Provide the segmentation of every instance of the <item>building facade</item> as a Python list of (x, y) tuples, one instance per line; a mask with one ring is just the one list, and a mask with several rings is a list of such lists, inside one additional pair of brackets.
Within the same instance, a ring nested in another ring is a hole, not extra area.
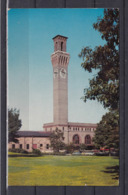
[(20, 137), (16, 138), (20, 141), (17, 143), (11, 142), (8, 144), (8, 148), (11, 149), (23, 149), (29, 152), (32, 152), (33, 149), (38, 149), (42, 152), (52, 152), (51, 148), (50, 147), (50, 139), (49, 141), (50, 132), (36, 131), (18, 131), (18, 136)]
[(50, 143), (49, 137), (51, 132), (55, 130), (57, 128), (63, 131), (64, 135), (64, 142), (67, 144), (73, 143), (77, 145), (81, 144), (85, 144), (89, 146), (93, 146), (92, 138), (94, 137), (95, 132), (97, 124), (86, 123), (82, 123), (68, 122), (68, 66), (70, 57), (69, 52), (68, 54), (66, 50), (67, 42), (67, 37), (59, 35), (58, 35), (53, 38), (54, 46), (54, 51), (52, 55), (51, 56), (51, 60), (53, 68), (53, 122), (44, 124), (43, 127), (43, 131), (39, 132), (35, 131), (27, 131), (27, 133), (24, 131), (19, 131), (19, 143), (17, 144), (13, 143), (9, 143), (9, 148), (16, 148), (21, 147), (26, 150), (31, 151), (32, 151), (32, 148), (40, 149), (43, 152), (51, 151), (51, 148), (49, 147)]

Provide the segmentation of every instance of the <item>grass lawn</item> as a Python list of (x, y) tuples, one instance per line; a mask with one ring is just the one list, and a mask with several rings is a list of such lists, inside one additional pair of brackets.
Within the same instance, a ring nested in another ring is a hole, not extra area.
[(11, 186), (85, 186), (85, 184), (88, 186), (115, 186), (119, 185), (118, 180), (118, 176), (116, 168), (118, 167), (119, 163), (119, 159), (117, 158), (106, 156), (52, 156), (31, 157), (8, 157), (8, 185)]
[[(10, 152), (8, 152), (8, 155), (16, 155), (21, 156), (22, 154), (22, 153)], [(27, 156), (29, 154), (23, 154)]]

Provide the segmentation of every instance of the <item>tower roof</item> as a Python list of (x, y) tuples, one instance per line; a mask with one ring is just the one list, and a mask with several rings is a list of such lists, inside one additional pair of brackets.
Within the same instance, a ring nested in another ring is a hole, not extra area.
[(57, 36), (53, 37), (53, 40), (58, 37), (62, 37), (66, 39), (68, 39), (68, 37), (60, 35), (55, 35)]

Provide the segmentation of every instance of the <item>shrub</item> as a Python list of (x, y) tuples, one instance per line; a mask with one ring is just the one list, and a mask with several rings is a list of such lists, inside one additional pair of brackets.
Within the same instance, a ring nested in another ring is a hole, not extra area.
[(35, 154), (39, 156), (43, 155), (42, 154), (40, 150), (38, 149), (33, 149), (33, 154)]
[(74, 151), (75, 149), (76, 151), (76, 146), (72, 143), (68, 144), (65, 146), (65, 148), (67, 153), (73, 153)]
[(28, 154), (28, 152), (26, 150), (22, 149), (20, 149), (21, 153), (24, 154)]

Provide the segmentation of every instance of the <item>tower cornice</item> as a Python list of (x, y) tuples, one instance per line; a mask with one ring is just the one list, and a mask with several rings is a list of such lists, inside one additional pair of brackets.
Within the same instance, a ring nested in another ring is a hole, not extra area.
[(52, 38), (53, 40), (57, 38), (66, 39), (68, 39), (68, 37), (60, 35), (56, 35), (56, 36)]
[(70, 54), (64, 51), (63, 51), (58, 50), (54, 52), (51, 54), (51, 56), (57, 54), (65, 54), (70, 56)]
[(68, 66), (70, 57), (69, 53), (63, 51), (59, 51), (59, 50), (55, 52), (51, 55), (51, 59), (53, 67), (56, 66), (54, 67), (59, 66)]

